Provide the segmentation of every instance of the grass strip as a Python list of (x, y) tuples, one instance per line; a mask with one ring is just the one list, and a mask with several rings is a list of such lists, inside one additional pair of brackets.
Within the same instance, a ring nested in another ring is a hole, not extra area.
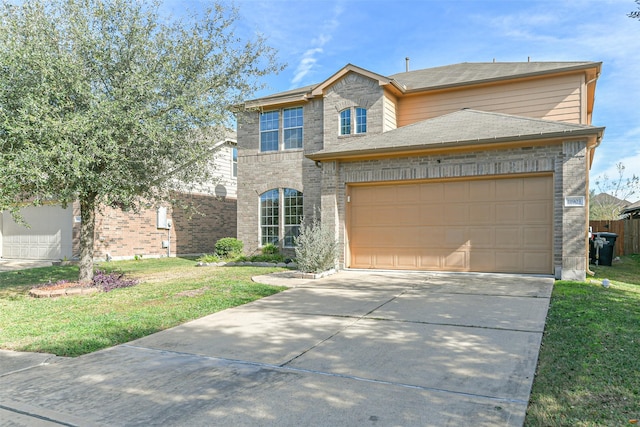
[[(597, 426), (630, 425), (630, 421), (640, 418), (640, 284), (640, 255), (621, 258), (621, 263), (616, 263), (611, 267), (592, 267), (596, 272), (596, 276), (585, 283), (560, 281), (555, 282), (525, 426)], [(610, 288), (604, 288), (601, 283), (606, 277), (611, 283)]]
[(247, 303), (278, 292), (286, 288), (259, 284), (251, 281), (252, 276), (283, 270), (278, 268), (260, 267), (206, 267), (196, 268), (193, 260), (174, 259), (115, 262), (101, 265), (100, 268), (121, 271), (142, 281), (139, 285), (129, 288), (118, 289), (105, 293), (57, 298), (30, 298), (27, 293), (34, 284), (65, 279), (72, 280), (77, 279), (77, 267), (50, 267), (14, 272), (0, 273), (0, 348), (12, 350), (51, 353), (60, 356), (77, 356), (136, 339), (221, 310)]

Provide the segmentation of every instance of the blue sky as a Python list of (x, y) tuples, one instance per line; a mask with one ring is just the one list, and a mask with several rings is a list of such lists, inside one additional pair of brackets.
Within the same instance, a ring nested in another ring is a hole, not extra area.
[[(410, 68), (414, 70), (463, 62), (522, 61), (603, 61), (602, 74), (597, 83), (593, 125), (606, 127), (604, 139), (597, 151), (591, 173), (592, 179), (605, 173), (612, 177), (616, 177), (615, 164), (621, 161), (626, 165), (625, 176), (640, 175), (640, 21), (629, 18), (626, 14), (638, 8), (634, 0), (404, 0), (235, 0), (241, 19), (238, 23), (237, 35), (251, 37), (260, 32), (278, 52), (278, 59), (288, 67), (281, 74), (264, 79), (269, 88), (257, 93), (256, 97), (321, 82), (348, 63), (385, 75), (405, 71), (405, 57), (410, 57)], [(208, 4), (207, 0), (172, 1), (165, 5), (174, 9), (179, 5), (197, 9)]]

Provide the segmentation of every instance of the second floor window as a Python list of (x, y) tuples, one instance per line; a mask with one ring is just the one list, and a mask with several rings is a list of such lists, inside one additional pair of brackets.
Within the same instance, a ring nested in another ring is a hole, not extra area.
[(355, 126), (356, 134), (367, 133), (367, 110), (363, 108), (355, 108), (356, 115), (355, 119)]
[(340, 135), (347, 135), (351, 134), (351, 109), (347, 109), (340, 112)]
[(283, 125), (284, 149), (302, 148), (303, 134), (303, 110), (301, 106), (297, 108), (283, 109)]
[(268, 111), (260, 114), (260, 151), (278, 151), (279, 131), (279, 111)]
[[(303, 107), (295, 107), (280, 110), (264, 112), (260, 114), (260, 151), (263, 152), (294, 149), (299, 149), (303, 147)], [(282, 141), (280, 136), (282, 134)]]
[(339, 135), (351, 135), (353, 128), (355, 134), (363, 134), (367, 132), (367, 112), (366, 108), (357, 107), (353, 108), (348, 108), (340, 112), (339, 121)]

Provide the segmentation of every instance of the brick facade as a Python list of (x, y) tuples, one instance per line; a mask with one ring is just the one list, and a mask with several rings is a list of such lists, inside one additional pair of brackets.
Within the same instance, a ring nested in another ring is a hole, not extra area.
[[(345, 234), (346, 190), (349, 183), (404, 182), (411, 180), (452, 179), (463, 177), (475, 177), (516, 176), (524, 174), (552, 174), (554, 178), (554, 246), (553, 257), (556, 274), (568, 280), (585, 280), (586, 236), (583, 232), (587, 214), (586, 207), (565, 207), (564, 198), (571, 196), (586, 196), (585, 159), (579, 155), (585, 151), (586, 142), (559, 142), (554, 145), (534, 146), (500, 150), (483, 151), (452, 155), (422, 156), (351, 162), (323, 162), (323, 185), (322, 218), (334, 223), (341, 246), (345, 248)], [(340, 259), (340, 268), (344, 267), (344, 250)], [(567, 180), (564, 176), (572, 178)]]
[[(313, 162), (306, 157), (324, 149), (344, 146), (367, 136), (354, 134), (346, 136), (339, 135), (339, 112), (346, 108), (362, 107), (367, 109), (367, 135), (374, 135), (393, 130), (400, 119), (397, 115), (398, 91), (371, 73), (354, 71), (347, 66), (343, 75), (338, 74), (308, 92), (287, 99), (286, 104), (277, 97), (264, 99), (264, 105), (260, 105), (260, 100), (252, 101), (254, 108), (237, 113), (239, 158), (238, 217), (238, 238), (243, 241), (248, 254), (260, 249), (260, 194), (274, 188), (294, 188), (304, 193), (304, 213), (307, 218), (319, 212), (322, 222), (334, 229), (343, 250), (339, 267), (344, 268), (346, 245), (345, 199), (348, 185), (353, 183), (404, 182), (413, 180), (450, 179), (481, 177), (497, 177), (510, 175), (545, 174), (553, 176), (554, 187), (553, 260), (556, 277), (572, 280), (584, 280), (586, 269), (586, 232), (587, 206), (565, 207), (566, 197), (581, 196), (587, 198), (588, 151), (587, 140), (567, 140), (560, 138), (540, 144), (478, 151), (441, 151), (436, 155), (390, 156), (381, 159)], [(259, 114), (264, 111), (280, 110), (292, 106), (302, 106), (304, 110), (304, 149), (262, 153), (260, 149)], [(454, 95), (459, 104), (464, 97), (458, 86)], [(422, 107), (425, 111), (430, 108), (426, 101)]]
[[(163, 257), (169, 254), (168, 248), (163, 248), (163, 241), (171, 241), (170, 256), (213, 253), (216, 240), (225, 237), (236, 237), (236, 207), (237, 203), (235, 199), (219, 199), (213, 196), (201, 195), (182, 195), (175, 206), (167, 208), (167, 218), (172, 220), (172, 226), (170, 230), (156, 228), (157, 224), (157, 209), (152, 207), (138, 212), (124, 212), (119, 209), (107, 207), (96, 217), (94, 255), (95, 259), (105, 259), (108, 255), (113, 259), (128, 259), (138, 255), (145, 257)], [(197, 208), (197, 213), (181, 208), (188, 202)]]

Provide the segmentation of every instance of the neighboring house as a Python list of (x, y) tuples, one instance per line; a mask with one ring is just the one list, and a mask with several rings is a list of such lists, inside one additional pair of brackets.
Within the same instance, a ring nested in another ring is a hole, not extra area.
[(631, 204), (631, 203), (606, 193), (599, 193), (590, 198), (590, 219), (595, 220), (612, 220), (621, 219), (623, 216), (624, 209)]
[(621, 213), (624, 218), (629, 219), (640, 218), (640, 201), (630, 204), (623, 209)]
[(270, 242), (290, 253), (301, 219), (317, 215), (323, 224), (332, 228), (341, 247), (339, 268), (464, 271), (551, 274), (564, 279), (584, 279), (587, 265), (588, 207), (588, 172), (605, 128), (591, 126), (596, 82), (601, 70), (600, 62), (527, 62), (523, 63), (464, 63), (385, 76), (349, 64), (319, 84), (248, 101), (237, 114), (238, 128), (238, 236), (249, 253)]
[[(153, 257), (194, 254), (213, 252), (215, 243), (219, 238), (236, 236), (237, 147), (234, 133), (216, 145), (212, 154), (215, 173), (218, 178), (215, 182), (197, 185), (192, 191), (174, 195), (176, 202), (173, 206), (152, 206), (137, 213), (125, 212), (117, 208), (103, 207), (102, 212), (96, 216), (94, 255), (95, 259), (127, 259), (137, 255)], [(80, 217), (79, 202), (64, 209), (56, 204), (34, 207), (25, 207), (21, 211), (30, 229), (15, 223), (8, 212), (0, 213), (0, 257), (7, 258), (58, 260), (66, 258), (71, 259), (79, 256)], [(171, 228), (159, 228), (159, 210), (164, 218), (171, 221)], [(198, 213), (184, 208), (189, 204), (193, 205)]]

